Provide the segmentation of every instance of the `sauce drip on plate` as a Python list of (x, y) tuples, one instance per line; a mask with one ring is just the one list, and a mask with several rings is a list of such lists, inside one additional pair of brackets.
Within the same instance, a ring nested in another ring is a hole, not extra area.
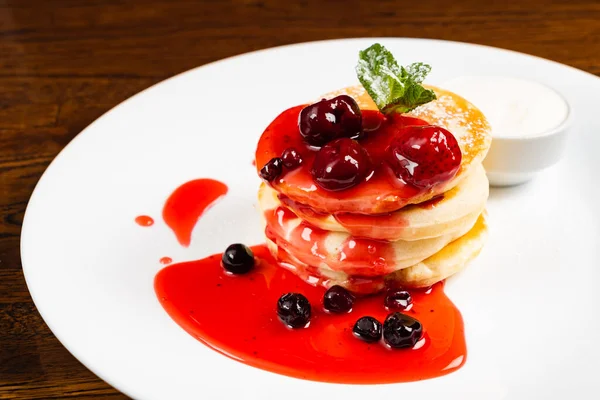
[(178, 187), (170, 196), (165, 203), (162, 214), (165, 222), (174, 232), (180, 244), (185, 247), (189, 246), (191, 239), (191, 235), (197, 221), (216, 201), (227, 193), (228, 189), (224, 183), (211, 179), (197, 179), (185, 183)]
[(135, 218), (135, 222), (139, 225), (143, 227), (148, 227), (153, 225), (154, 223), (154, 221), (152, 217), (145, 215), (140, 215)]
[(172, 258), (167, 256), (160, 258), (159, 262), (164, 265), (167, 265), (172, 263)]

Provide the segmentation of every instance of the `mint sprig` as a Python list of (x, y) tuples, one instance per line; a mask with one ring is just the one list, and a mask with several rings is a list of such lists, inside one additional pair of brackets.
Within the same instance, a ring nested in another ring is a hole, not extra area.
[(399, 66), (391, 53), (380, 43), (376, 43), (366, 49), (359, 52), (359, 60), (356, 69), (359, 80), (382, 113), (388, 114), (394, 112), (405, 113), (421, 105), (436, 99), (435, 93), (431, 90), (424, 88), (421, 84), (431, 69), (429, 65), (422, 63), (414, 63), (406, 67)]

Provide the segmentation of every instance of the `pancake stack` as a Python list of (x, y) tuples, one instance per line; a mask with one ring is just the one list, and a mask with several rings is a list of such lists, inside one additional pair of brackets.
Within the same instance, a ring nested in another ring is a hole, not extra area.
[[(462, 270), (482, 250), (487, 234), (485, 207), (489, 192), (489, 185), (482, 163), (491, 143), (490, 126), (481, 112), (466, 100), (453, 93), (430, 86), (438, 98), (415, 109), (405, 115), (446, 129), (452, 133), (458, 142), (462, 155), (459, 169), (451, 179), (427, 190), (396, 192), (365, 182), (359, 185), (360, 190), (350, 190), (346, 193), (327, 193), (308, 182), (301, 173), (290, 174), (289, 178), (261, 184), (257, 197), (269, 249), (282, 266), (291, 270), (308, 283), (328, 287), (339, 285), (355, 293), (368, 294), (380, 291), (387, 287), (421, 288), (430, 286)], [(274, 154), (269, 142), (281, 132), (281, 122), (275, 120), (261, 138), (256, 154), (256, 163), (259, 170)], [(327, 99), (343, 94), (351, 96), (363, 112), (378, 109), (361, 85), (322, 96)]]

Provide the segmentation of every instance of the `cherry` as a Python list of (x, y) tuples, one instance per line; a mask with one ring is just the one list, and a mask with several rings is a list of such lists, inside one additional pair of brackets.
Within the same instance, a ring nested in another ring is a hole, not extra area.
[(307, 326), (311, 316), (311, 307), (310, 303), (306, 297), (299, 293), (287, 293), (280, 297), (277, 303), (277, 313), (280, 320), (286, 325), (291, 328), (302, 328)]
[(394, 139), (388, 148), (388, 160), (396, 175), (406, 183), (422, 188), (429, 188), (437, 184), (449, 181), (458, 171), (462, 158), (461, 150), (454, 135), (442, 127), (428, 125), (424, 126), (409, 126), (402, 129), (398, 137)]
[(228, 271), (234, 274), (243, 274), (248, 272), (253, 268), (255, 261), (252, 250), (243, 244), (236, 243), (228, 246), (222, 256), (222, 266)]
[(351, 97), (347, 95), (341, 95), (328, 100), (324, 99), (318, 102), (305, 107), (300, 113), (298, 122), (301, 135), (308, 144), (315, 146), (322, 146), (330, 141), (341, 137), (356, 138), (360, 135), (362, 126), (362, 117), (361, 112), (355, 100)]
[(303, 162), (302, 156), (299, 154), (295, 148), (287, 148), (282, 154), (281, 158), (283, 163), (283, 166), (288, 169), (294, 169), (301, 165)]
[(374, 342), (378, 341), (381, 337), (382, 333), (382, 326), (380, 322), (376, 319), (369, 316), (365, 316), (357, 320), (353, 328), (353, 334), (358, 338), (364, 341), (369, 342)]
[(281, 158), (275, 157), (270, 160), (270, 161), (266, 163), (260, 171), (260, 177), (266, 181), (271, 182), (277, 178), (282, 172), (282, 162), (283, 162)]
[(341, 286), (335, 285), (328, 289), (324, 295), (323, 302), (324, 309), (329, 312), (334, 313), (346, 313), (351, 311), (352, 309), (355, 298), (355, 296), (347, 290)]
[(419, 321), (405, 314), (399, 312), (395, 312), (387, 317), (383, 326), (383, 337), (386, 344), (393, 348), (409, 348), (414, 346), (422, 337), (422, 326)]
[(412, 303), (412, 298), (409, 292), (402, 290), (392, 290), (387, 293), (384, 302), (386, 309), (393, 309), (406, 310)]
[(333, 141), (322, 147), (317, 153), (312, 166), (311, 173), (314, 179), (318, 185), (327, 190), (336, 191), (347, 189), (356, 185), (366, 178), (371, 171), (371, 161), (367, 152), (357, 141), (347, 138), (341, 138)]

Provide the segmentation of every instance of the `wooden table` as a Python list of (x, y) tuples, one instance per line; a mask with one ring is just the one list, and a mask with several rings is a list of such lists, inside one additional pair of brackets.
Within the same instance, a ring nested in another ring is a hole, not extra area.
[(45, 168), (63, 147), (88, 124), (121, 101), (155, 83), (180, 72), (222, 58), (254, 50), (296, 42), (349, 37), (372, 36), (424, 37), (472, 42), (516, 50), (555, 60), (600, 75), (600, 3), (596, 0), (553, 1), (549, 0), (526, 0), (507, 6), (501, 2), (473, 0), (461, 1), (334, 1), (304, 0), (299, 2), (272, 0), (195, 1), (187, 0), (107, 1), (97, 0), (0, 0), (0, 399), (25, 398), (125, 398), (83, 366), (58, 342), (39, 315), (26, 288), (19, 256), (19, 233), (28, 198)]

